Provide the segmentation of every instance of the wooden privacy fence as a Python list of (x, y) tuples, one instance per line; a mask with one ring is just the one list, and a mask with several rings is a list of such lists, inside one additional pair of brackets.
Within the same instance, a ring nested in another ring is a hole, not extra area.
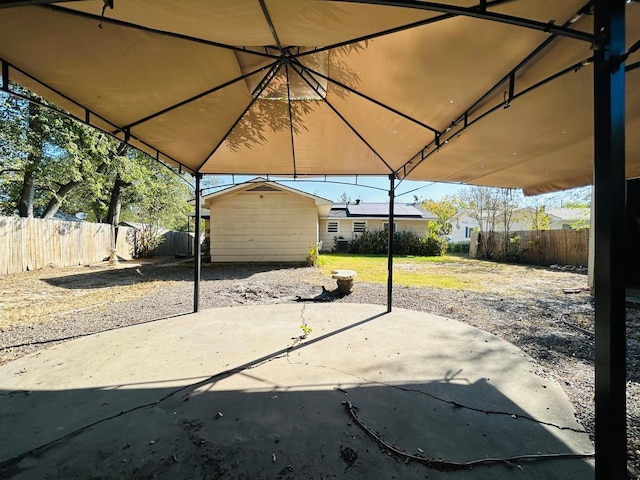
[[(86, 265), (103, 261), (109, 257), (112, 246), (112, 230), (110, 225), (80, 222), (11, 217), (0, 217), (0, 274), (12, 273), (40, 269), (50, 265), (60, 267), (67, 266)], [(131, 259), (133, 248), (127, 227), (120, 227), (118, 236), (117, 255), (122, 259)]]
[(161, 234), (162, 242), (154, 251), (154, 255), (159, 256), (169, 256), (180, 255), (193, 256), (193, 251), (194, 235), (190, 233), (169, 230)]
[(509, 232), (509, 239), (508, 248), (505, 252), (505, 232), (493, 232), (485, 235), (486, 243), (478, 232), (473, 232), (471, 239), (470, 256), (475, 257), (486, 257), (498, 260), (508, 260), (520, 263), (539, 265), (549, 265), (556, 264), (565, 265), (588, 266), (589, 236), (589, 229), (574, 230), (570, 229), (560, 230), (530, 231)]

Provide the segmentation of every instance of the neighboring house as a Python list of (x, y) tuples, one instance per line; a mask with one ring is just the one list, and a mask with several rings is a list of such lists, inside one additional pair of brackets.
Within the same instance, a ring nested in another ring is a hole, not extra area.
[(331, 201), (261, 178), (257, 178), (252, 181), (228, 188), (203, 197), (202, 206), (210, 211), (210, 220), (206, 228), (210, 230), (210, 250), (212, 262), (306, 262), (310, 250), (319, 244), (319, 219), (328, 215), (331, 208)]
[[(324, 251), (331, 251), (334, 247), (340, 250), (348, 245), (347, 242), (358, 236), (365, 230), (387, 230), (389, 220), (389, 205), (385, 203), (368, 203), (357, 201), (353, 203), (341, 203), (333, 204), (327, 216), (321, 217), (320, 224), (320, 237)], [(410, 231), (422, 237), (428, 233), (428, 221), (438, 219), (434, 214), (415, 204), (404, 204), (396, 203), (394, 207), (394, 231)]]
[[(589, 227), (590, 223), (590, 208), (548, 208), (543, 211), (548, 217), (549, 224), (548, 229), (552, 230), (582, 228)], [(474, 229), (478, 229), (479, 225), (476, 219), (472, 217), (469, 211), (465, 210), (460, 210), (452, 217), (448, 221), (452, 226), (452, 242), (464, 242), (469, 240)], [(510, 224), (509, 229), (511, 232), (532, 230), (532, 226), (535, 210), (529, 207), (514, 210)], [(502, 231), (503, 227), (499, 218), (496, 217), (495, 231)], [(485, 224), (483, 230), (488, 230)]]
[(560, 229), (569, 229), (586, 228), (590, 226), (591, 212), (591, 208), (548, 208), (544, 210), (549, 216), (549, 228), (553, 230)]
[(452, 225), (451, 236), (452, 243), (470, 242), (471, 233), (480, 226), (477, 221), (472, 217), (468, 211), (464, 210), (460, 210), (447, 221)]

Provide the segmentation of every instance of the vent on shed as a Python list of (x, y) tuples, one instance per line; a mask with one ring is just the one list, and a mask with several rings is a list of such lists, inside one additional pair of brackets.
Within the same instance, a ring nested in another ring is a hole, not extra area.
[(259, 186), (253, 187), (249, 189), (247, 189), (247, 191), (256, 192), (277, 192), (281, 191), (280, 189), (273, 187), (269, 185), (261, 185)]

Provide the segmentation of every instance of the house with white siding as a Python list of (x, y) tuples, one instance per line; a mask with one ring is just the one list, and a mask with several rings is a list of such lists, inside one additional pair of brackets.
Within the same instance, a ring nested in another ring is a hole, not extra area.
[[(543, 215), (545, 215), (548, 222), (547, 228), (550, 230), (571, 229), (576, 229), (590, 227), (590, 208), (545, 208)], [(461, 209), (447, 221), (452, 225), (451, 237), (454, 243), (470, 241), (472, 231), (479, 228), (478, 221), (471, 215), (469, 211)], [(528, 207), (524, 207), (513, 211), (509, 228), (510, 232), (525, 231), (532, 230), (533, 220), (535, 216), (535, 209)], [(496, 216), (495, 231), (502, 231), (503, 229), (498, 216)], [(485, 223), (483, 230), (488, 230), (488, 226)]]
[[(354, 202), (333, 204), (327, 216), (320, 218), (320, 238), (322, 242), (322, 250), (330, 251), (334, 248), (339, 251), (345, 251), (348, 247), (348, 243), (364, 231), (387, 230), (389, 222), (389, 203), (366, 203), (358, 200)], [(410, 231), (421, 237), (426, 236), (428, 231), (428, 222), (437, 218), (434, 214), (426, 210), (417, 204), (407, 203), (395, 203), (394, 208), (394, 231)]]

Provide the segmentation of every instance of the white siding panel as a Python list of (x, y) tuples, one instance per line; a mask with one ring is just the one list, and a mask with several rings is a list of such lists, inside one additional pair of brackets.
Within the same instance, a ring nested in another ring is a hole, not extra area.
[(316, 244), (318, 240), (318, 215), (314, 200), (287, 192), (242, 192), (217, 199), (209, 206), (211, 210), (211, 252), (212, 262), (304, 262), (307, 258), (309, 247)]

